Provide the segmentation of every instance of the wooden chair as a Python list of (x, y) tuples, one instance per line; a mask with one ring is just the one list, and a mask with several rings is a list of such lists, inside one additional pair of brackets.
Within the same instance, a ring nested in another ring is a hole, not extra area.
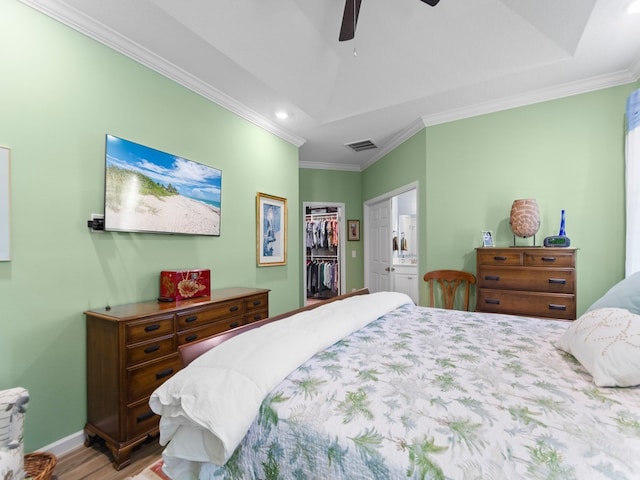
[(435, 270), (429, 272), (424, 275), (424, 281), (428, 282), (430, 291), (429, 295), (430, 299), (429, 306), (435, 307), (435, 297), (434, 293), (436, 288), (436, 282), (439, 284), (442, 295), (442, 308), (449, 309), (454, 309), (454, 303), (458, 287), (464, 286), (464, 310), (467, 311), (469, 302), (470, 286), (476, 283), (476, 277), (472, 274), (468, 272), (455, 270)]

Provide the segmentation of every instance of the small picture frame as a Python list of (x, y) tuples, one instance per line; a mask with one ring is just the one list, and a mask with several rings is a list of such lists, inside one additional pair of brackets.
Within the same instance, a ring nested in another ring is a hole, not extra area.
[(360, 220), (347, 220), (348, 241), (360, 241)]
[(494, 247), (495, 245), (494, 243), (492, 231), (482, 231), (482, 246), (485, 247)]
[(286, 265), (287, 247), (287, 199), (258, 192), (256, 204), (257, 262), (259, 266), (271, 266)]

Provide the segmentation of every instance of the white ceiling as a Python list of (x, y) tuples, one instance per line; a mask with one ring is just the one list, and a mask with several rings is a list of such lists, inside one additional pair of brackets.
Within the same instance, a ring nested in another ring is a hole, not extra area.
[[(345, 0), (20, 0), (174, 80), (300, 147), (300, 166), (307, 167), (362, 170), (425, 126), (639, 80), (640, 76), (640, 14), (625, 14), (631, 0), (443, 0), (434, 8), (419, 0), (363, 0), (354, 41), (337, 42)], [(379, 148), (356, 153), (344, 144), (370, 138)], [(274, 113), (283, 108), (291, 117), (279, 121)]]

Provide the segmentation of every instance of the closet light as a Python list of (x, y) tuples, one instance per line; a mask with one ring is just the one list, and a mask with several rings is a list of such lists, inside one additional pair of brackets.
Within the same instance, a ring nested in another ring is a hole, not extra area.
[(287, 112), (285, 111), (277, 111), (275, 114), (277, 118), (283, 120), (288, 118), (289, 116)]

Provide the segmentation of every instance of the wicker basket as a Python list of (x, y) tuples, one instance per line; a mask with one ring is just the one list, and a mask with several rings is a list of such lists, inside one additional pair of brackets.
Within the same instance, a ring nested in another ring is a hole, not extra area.
[(50, 453), (44, 452), (33, 452), (25, 455), (24, 459), (25, 469), (25, 479), (36, 480), (49, 480), (52, 478), (52, 474), (57, 462), (56, 456)]

